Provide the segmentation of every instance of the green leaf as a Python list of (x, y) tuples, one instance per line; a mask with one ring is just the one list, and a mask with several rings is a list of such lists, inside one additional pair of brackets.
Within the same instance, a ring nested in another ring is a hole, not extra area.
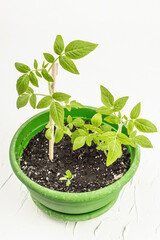
[(43, 78), (49, 82), (53, 82), (54, 81), (52, 77), (48, 72), (46, 69), (42, 69), (41, 74), (42, 72), (42, 76), (45, 77)]
[(108, 150), (108, 144), (104, 143), (100, 143), (97, 147), (97, 150), (101, 150), (104, 151)]
[(63, 130), (64, 134), (66, 134), (71, 137), (72, 134), (69, 128), (65, 126), (64, 125)]
[(45, 68), (50, 64), (48, 63), (44, 65), (44, 69)]
[(54, 43), (54, 50), (57, 55), (59, 55), (63, 52), (64, 48), (64, 43), (63, 39), (61, 35), (57, 35)]
[(81, 137), (77, 137), (74, 141), (73, 146), (73, 150), (76, 150), (82, 147), (83, 145), (84, 147), (86, 137), (84, 136), (79, 136)]
[(72, 183), (70, 182), (72, 181), (68, 180), (67, 179), (66, 186), (68, 186)]
[(37, 76), (42, 78), (42, 75), (37, 71), (39, 70), (36, 70), (36, 74)]
[(70, 72), (75, 74), (79, 74), (79, 73), (76, 66), (73, 61), (69, 58), (65, 56), (60, 56), (59, 58), (59, 62), (62, 67), (66, 70)]
[(84, 106), (76, 101), (74, 100), (73, 99), (70, 103), (71, 107), (78, 108), (83, 108)]
[(23, 94), (19, 96), (17, 100), (17, 103), (16, 104), (18, 109), (23, 107), (27, 104), (29, 99), (29, 95), (27, 94)]
[(84, 121), (80, 118), (77, 118), (72, 121), (72, 122), (74, 126), (79, 127), (83, 126), (84, 125)]
[(43, 53), (44, 57), (45, 58), (47, 62), (52, 63), (54, 62), (54, 56), (51, 54), (47, 53)]
[(45, 133), (45, 137), (49, 140), (52, 139), (53, 135), (53, 131), (52, 128), (48, 128), (50, 129), (47, 129)]
[(81, 136), (78, 130), (75, 130), (72, 134), (72, 135), (71, 139), (72, 145), (75, 140), (77, 138)]
[(16, 62), (15, 64), (15, 68), (20, 72), (23, 73), (27, 73), (31, 70), (30, 69), (27, 65), (20, 63)]
[(105, 118), (103, 119), (106, 121), (113, 124), (118, 124), (119, 122), (119, 118), (117, 116), (111, 115), (109, 116), (108, 116)]
[(33, 107), (31, 108), (34, 108), (35, 110), (36, 106), (37, 99), (35, 94), (32, 94), (29, 100), (30, 101), (30, 105)]
[(141, 103), (139, 102), (131, 111), (130, 115), (131, 119), (135, 119), (139, 117), (141, 109)]
[(114, 140), (115, 141), (111, 141), (108, 146), (108, 152), (106, 165), (108, 166), (112, 164), (113, 162), (117, 160), (117, 158), (120, 158), (122, 154), (121, 145), (118, 141)]
[(65, 108), (69, 111), (71, 111), (71, 106), (69, 105), (65, 105)]
[(67, 179), (66, 177), (62, 177), (58, 179), (62, 181), (64, 180), (68, 180)]
[(65, 51), (65, 55), (70, 58), (73, 59), (79, 59), (87, 55), (92, 51), (99, 45), (97, 44), (96, 44), (89, 42), (80, 40), (76, 40), (71, 42), (66, 46)]
[(17, 80), (17, 84), (16, 85), (17, 91), (19, 95), (23, 93), (28, 89), (29, 83), (29, 76), (26, 74), (23, 75)]
[(37, 87), (39, 87), (38, 81), (37, 78), (33, 72), (30, 72), (29, 76), (30, 80), (30, 81), (32, 84), (33, 85)]
[(62, 129), (58, 128), (56, 131), (55, 136), (55, 141), (56, 143), (60, 142), (64, 135), (64, 133)]
[(117, 139), (119, 140), (121, 144), (127, 145), (131, 145), (131, 146), (135, 147), (135, 145), (132, 139), (128, 138), (128, 136), (126, 136), (126, 135), (122, 133), (118, 133), (117, 135)]
[(57, 102), (52, 102), (50, 108), (50, 113), (53, 120), (58, 127), (62, 128), (64, 124), (64, 110), (62, 106)]
[(49, 122), (45, 127), (46, 128), (50, 128), (51, 126)]
[(137, 133), (137, 130), (134, 130), (136, 131), (131, 132), (129, 136), (130, 138), (134, 139)]
[(71, 123), (72, 122), (72, 118), (69, 114), (67, 118), (67, 123)]
[(72, 129), (73, 128), (73, 124), (71, 123), (69, 123), (69, 128)]
[(63, 102), (68, 102), (70, 97), (72, 97), (70, 95), (60, 92), (56, 92), (51, 96), (57, 101), (62, 102), (65, 101)]
[(80, 134), (80, 135), (85, 136), (89, 135), (88, 134), (88, 131), (86, 131), (82, 129), (78, 129), (78, 130)]
[(51, 96), (46, 96), (42, 98), (39, 102), (37, 106), (38, 109), (44, 108), (48, 107), (51, 103), (53, 99)]
[(106, 132), (111, 131), (112, 127), (111, 126), (107, 124), (103, 124), (100, 128), (103, 132)]
[(103, 107), (98, 108), (96, 111), (101, 114), (108, 115), (112, 114), (113, 112), (113, 110), (105, 106), (101, 106)]
[(72, 178), (72, 175), (69, 169), (68, 171), (67, 169), (66, 174), (68, 178)]
[(92, 125), (96, 126), (94, 127), (99, 127), (101, 125), (102, 121), (102, 115), (99, 113), (98, 113), (94, 115), (91, 120)]
[(135, 140), (136, 143), (145, 148), (153, 148), (152, 144), (149, 139), (145, 136), (141, 135), (137, 136), (136, 136), (134, 140)]
[(93, 137), (92, 135), (88, 135), (87, 137), (86, 135), (86, 144), (90, 147), (92, 143)]
[(30, 94), (34, 93), (34, 90), (30, 87), (29, 86), (26, 92), (26, 93)]
[(129, 135), (131, 135), (129, 134), (133, 131), (134, 127), (134, 123), (133, 120), (130, 120), (128, 123), (127, 127), (127, 131)]
[(116, 139), (116, 132), (112, 131), (104, 133), (96, 138), (100, 139), (98, 140), (105, 141), (105, 143), (108, 143)]
[(117, 112), (121, 110), (125, 105), (129, 97), (127, 95), (126, 97), (122, 97), (118, 99), (114, 102), (114, 112)]
[(104, 132), (101, 130), (101, 129), (90, 124), (86, 124), (83, 126), (87, 129), (92, 131), (93, 132), (97, 132), (101, 134), (102, 133)]
[(114, 98), (112, 94), (103, 86), (102, 85), (100, 86), (101, 90), (101, 100), (104, 105), (108, 108), (112, 107), (114, 102)]
[(37, 69), (38, 67), (38, 63), (36, 59), (34, 61), (34, 68)]
[(148, 120), (139, 118), (140, 119), (136, 119), (134, 122), (135, 126), (139, 131), (149, 133), (153, 132), (157, 132), (157, 129), (155, 125)]

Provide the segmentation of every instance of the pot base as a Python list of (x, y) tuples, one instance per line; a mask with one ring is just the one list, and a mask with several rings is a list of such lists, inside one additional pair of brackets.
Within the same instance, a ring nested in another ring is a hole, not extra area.
[(99, 209), (94, 211), (82, 214), (69, 214), (63, 213), (56, 211), (53, 210), (48, 208), (35, 199), (31, 196), (31, 197), (33, 201), (40, 210), (49, 216), (53, 218), (55, 218), (62, 221), (68, 221), (73, 222), (84, 221), (92, 219), (97, 217), (103, 214), (109, 210), (115, 203), (118, 197), (112, 201), (110, 203)]

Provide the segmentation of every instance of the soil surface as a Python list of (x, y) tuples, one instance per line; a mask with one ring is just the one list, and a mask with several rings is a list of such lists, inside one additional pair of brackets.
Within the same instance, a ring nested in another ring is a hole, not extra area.
[[(55, 190), (66, 192), (86, 192), (96, 190), (112, 184), (120, 178), (126, 173), (130, 166), (130, 154), (126, 146), (123, 146), (123, 153), (122, 157), (116, 160), (113, 164), (106, 168), (106, 156), (102, 151), (98, 151), (95, 144), (93, 142), (91, 147), (85, 146), (75, 151), (72, 150), (71, 140), (66, 134), (63, 138), (58, 144), (55, 144), (55, 149), (54, 160), (50, 161), (48, 157), (48, 141), (45, 137), (45, 129), (39, 133), (32, 138), (23, 153), (21, 159), (20, 166), (24, 173), (32, 180), (41, 185), (50, 189)], [(68, 187), (66, 186), (66, 182), (58, 179), (64, 175), (66, 170), (70, 170), (74, 177)]]

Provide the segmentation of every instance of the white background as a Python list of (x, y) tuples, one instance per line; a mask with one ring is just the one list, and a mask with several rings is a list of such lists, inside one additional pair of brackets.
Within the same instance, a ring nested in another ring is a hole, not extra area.
[[(108, 212), (100, 217), (87, 222), (71, 223), (60, 222), (45, 215), (34, 205), (26, 189), (13, 174), (9, 162), (8, 151), (10, 142), (14, 133), (21, 124), (38, 111), (28, 107), (18, 110), (15, 105), (17, 96), (15, 85), (19, 74), (14, 67), (14, 61), (23, 62), (31, 66), (35, 57), (41, 63), (43, 58), (42, 52), (52, 52), (54, 40), (57, 34), (61, 34), (66, 44), (77, 39), (90, 41), (99, 44), (96, 50), (83, 59), (75, 61), (80, 72), (79, 76), (66, 72), (60, 66), (56, 89), (72, 95), (74, 99), (86, 105), (101, 106), (99, 85), (101, 84), (108, 88), (116, 98), (127, 95), (131, 96), (125, 108), (127, 115), (134, 105), (140, 101), (142, 102), (142, 110), (141, 117), (152, 120), (160, 130), (160, 0), (114, 0), (110, 1), (106, 0), (44, 0), (24, 0), (0, 0), (0, 80), (1, 84), (0, 91), (1, 116), (0, 121), (1, 130), (0, 135), (0, 147), (1, 151), (0, 168), (0, 238), (4, 240), (15, 239), (62, 239), (89, 240), (93, 239), (122, 240), (160, 240), (160, 165), (159, 134), (147, 134), (154, 145), (154, 149), (142, 149), (140, 166), (132, 181), (126, 185), (114, 207)], [(41, 92), (46, 90), (45, 85), (41, 84)]]

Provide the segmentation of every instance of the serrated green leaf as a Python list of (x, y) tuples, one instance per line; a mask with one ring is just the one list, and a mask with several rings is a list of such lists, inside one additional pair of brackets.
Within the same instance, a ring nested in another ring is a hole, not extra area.
[(34, 68), (37, 69), (38, 67), (38, 63), (36, 59), (34, 61)]
[(75, 74), (79, 74), (79, 73), (76, 66), (72, 60), (66, 56), (60, 56), (59, 58), (59, 62), (62, 67), (66, 70), (70, 72)]
[(87, 137), (86, 135), (86, 144), (90, 147), (92, 143), (93, 137), (92, 135), (88, 135)]
[(30, 81), (32, 84), (33, 85), (37, 87), (39, 87), (38, 81), (37, 78), (33, 72), (30, 72), (29, 76), (30, 80)]
[(97, 147), (97, 150), (101, 150), (104, 151), (108, 150), (108, 144), (104, 143), (100, 143)]
[(38, 71), (37, 69), (36, 71), (36, 75), (41, 78), (42, 78), (42, 76)]
[(91, 122), (93, 126), (98, 127), (101, 125), (102, 121), (102, 115), (99, 113), (97, 113), (92, 117)]
[(72, 118), (69, 114), (67, 118), (67, 123), (71, 123), (72, 122)]
[(113, 141), (111, 141), (108, 146), (108, 152), (106, 165), (108, 166), (110, 165), (118, 159), (116, 158), (120, 158), (122, 154), (121, 143), (120, 145), (119, 141), (115, 140)]
[(81, 137), (77, 137), (74, 141), (73, 146), (73, 150), (76, 150), (84, 146), (86, 137), (84, 136), (79, 136)]
[(107, 124), (103, 124), (100, 128), (103, 132), (106, 132), (111, 131), (112, 127), (111, 126)]
[(47, 129), (45, 133), (45, 137), (49, 140), (52, 139), (53, 135), (53, 131), (52, 128), (48, 128), (50, 129)]
[(130, 138), (134, 139), (137, 133), (137, 130), (134, 130), (136, 131), (131, 132), (129, 136)]
[(64, 43), (63, 39), (61, 35), (57, 35), (54, 43), (54, 50), (57, 55), (59, 55), (63, 52), (64, 48)]
[(43, 78), (49, 82), (53, 82), (54, 81), (52, 77), (48, 72), (46, 69), (42, 69), (41, 74), (42, 72), (42, 76), (45, 77)]
[(72, 122), (74, 126), (79, 127), (83, 126), (84, 125), (84, 121), (80, 118), (77, 118), (72, 121)]
[(141, 103), (140, 102), (136, 105), (135, 106), (131, 111), (130, 115), (131, 119), (135, 119), (139, 117), (141, 109)]
[(82, 129), (78, 129), (78, 130), (81, 136), (82, 135), (83, 136), (87, 136), (88, 134), (88, 132)]
[(128, 138), (128, 136), (126, 136), (126, 135), (122, 133), (118, 133), (117, 135), (117, 139), (119, 140), (121, 144), (127, 145), (131, 145), (131, 146), (135, 147), (135, 145), (132, 139)]
[(56, 131), (55, 136), (55, 141), (56, 143), (60, 142), (64, 135), (64, 133), (62, 129), (58, 128)]
[(145, 136), (141, 135), (137, 136), (136, 136), (134, 140), (136, 140), (134, 141), (142, 147), (147, 148), (153, 148), (153, 146), (149, 139)]
[(64, 125), (63, 130), (64, 134), (66, 134), (71, 137), (72, 134), (69, 128), (65, 126)]
[(101, 92), (101, 100), (104, 105), (108, 108), (112, 107), (114, 102), (114, 98), (112, 94), (103, 86), (102, 85), (100, 86)]
[(109, 115), (113, 113), (113, 110), (105, 106), (101, 106), (103, 107), (98, 108), (96, 111), (101, 114), (105, 115)]
[(29, 76), (26, 74), (22, 75), (17, 81), (17, 82), (16, 86), (18, 94), (20, 95), (25, 92), (27, 91), (29, 84)]
[(73, 128), (73, 124), (71, 123), (69, 123), (69, 128), (72, 129)]
[(128, 123), (127, 127), (127, 131), (129, 135), (131, 135), (129, 134), (133, 131), (134, 127), (134, 123), (133, 120), (130, 120)]
[(71, 106), (69, 105), (65, 105), (65, 108), (69, 111), (71, 111)]
[(64, 100), (64, 102), (68, 102), (70, 97), (72, 97), (70, 95), (60, 92), (56, 92), (51, 96), (57, 101), (63, 102)]
[(45, 58), (47, 62), (52, 63), (54, 62), (54, 56), (51, 54), (47, 53), (43, 53), (44, 57)]
[(58, 127), (62, 128), (64, 124), (64, 110), (62, 106), (57, 102), (52, 102), (50, 108), (50, 113), (53, 120), (55, 122)]
[(84, 106), (76, 101), (74, 100), (73, 99), (70, 103), (71, 107), (78, 108), (83, 108)]
[(49, 106), (53, 100), (54, 99), (50, 96), (46, 96), (42, 98), (39, 102), (37, 106), (38, 109), (45, 108)]
[(136, 119), (134, 122), (135, 126), (139, 131), (149, 133), (153, 132), (157, 132), (157, 128), (156, 127), (153, 123), (148, 120), (139, 118), (140, 119)]
[(116, 132), (112, 131), (104, 133), (97, 137), (100, 141), (105, 141), (105, 143), (108, 143), (116, 139)]
[(117, 116), (111, 115), (109, 116), (108, 116), (105, 118), (103, 119), (106, 121), (113, 124), (118, 124), (120, 120), (119, 119)]
[(31, 70), (30, 69), (27, 65), (20, 63), (16, 62), (15, 64), (15, 68), (20, 72), (23, 73), (27, 73)]
[(114, 110), (113, 108), (114, 112), (117, 112), (121, 110), (125, 105), (129, 97), (127, 96), (123, 97), (122, 97), (118, 99), (114, 102)]
[(35, 94), (32, 94), (30, 97), (29, 102), (30, 100), (30, 104), (32, 107), (33, 108), (34, 108), (35, 110), (36, 106), (37, 99)]
[(97, 44), (95, 44), (90, 42), (78, 40), (76, 40), (71, 42), (66, 46), (65, 51), (65, 55), (70, 58), (73, 59), (79, 59), (87, 55), (92, 51), (99, 45)]
[(77, 138), (81, 136), (78, 130), (75, 130), (72, 134), (72, 135), (71, 139), (72, 145), (75, 140)]
[(29, 95), (27, 94), (23, 94), (19, 96), (17, 100), (17, 103), (16, 104), (18, 109), (24, 107), (26, 105), (27, 105), (29, 99)]
[(34, 93), (34, 90), (30, 87), (29, 86), (26, 92), (26, 93), (30, 94)]

